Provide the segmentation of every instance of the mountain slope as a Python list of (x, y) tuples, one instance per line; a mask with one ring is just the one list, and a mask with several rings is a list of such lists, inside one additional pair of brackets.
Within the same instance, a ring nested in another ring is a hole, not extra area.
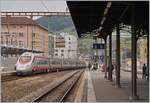
[(36, 22), (46, 27), (47, 29), (48, 27), (48, 20), (49, 22), (50, 20), (49, 26), (50, 24), (50, 31), (55, 32), (57, 32), (62, 31), (67, 29), (65, 28), (69, 28), (72, 29), (73, 28), (75, 32), (75, 30), (74, 25), (70, 16), (51, 16), (49, 20), (48, 19), (48, 17), (42, 17), (36, 20)]

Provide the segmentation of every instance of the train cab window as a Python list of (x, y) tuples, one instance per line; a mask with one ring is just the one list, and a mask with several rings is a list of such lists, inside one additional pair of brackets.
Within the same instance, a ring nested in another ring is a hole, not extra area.
[(21, 56), (19, 60), (21, 62), (27, 63), (27, 62), (31, 61), (31, 56)]

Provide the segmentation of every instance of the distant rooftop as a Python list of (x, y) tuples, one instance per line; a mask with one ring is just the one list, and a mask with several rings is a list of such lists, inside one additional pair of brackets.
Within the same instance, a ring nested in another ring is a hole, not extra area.
[(29, 18), (25, 17), (13, 17), (9, 16), (7, 17), (2, 17), (1, 20), (2, 24), (8, 24), (6, 23), (13, 24), (33, 24), (38, 25), (36, 22)]
[(39, 26), (44, 29), (47, 30), (48, 30), (48, 29), (42, 26), (30, 18), (26, 17), (13, 17), (10, 16), (6, 17), (1, 17), (1, 23), (4, 24), (13, 24), (11, 25), (15, 24), (18, 25), (16, 24), (28, 25), (26, 24), (31, 25), (35, 25)]

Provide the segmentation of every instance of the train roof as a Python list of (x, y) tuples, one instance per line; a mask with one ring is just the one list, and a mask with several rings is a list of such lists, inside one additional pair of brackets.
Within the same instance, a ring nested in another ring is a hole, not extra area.
[(35, 53), (29, 52), (25, 52), (20, 55), (22, 56), (34, 56), (43, 57), (47, 57), (45, 56), (41, 53)]

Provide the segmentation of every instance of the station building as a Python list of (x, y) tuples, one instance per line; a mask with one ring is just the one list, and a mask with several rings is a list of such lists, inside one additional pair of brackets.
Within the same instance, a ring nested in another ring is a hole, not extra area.
[(44, 27), (38, 24), (30, 18), (24, 17), (14, 17), (9, 16), (5, 17), (2, 17), (1, 20), (1, 25), (2, 23), (1, 30), (1, 43), (2, 45), (15, 47), (28, 49), (36, 51), (40, 51), (44, 53), (46, 56), (48, 53), (48, 32), (47, 28)]

